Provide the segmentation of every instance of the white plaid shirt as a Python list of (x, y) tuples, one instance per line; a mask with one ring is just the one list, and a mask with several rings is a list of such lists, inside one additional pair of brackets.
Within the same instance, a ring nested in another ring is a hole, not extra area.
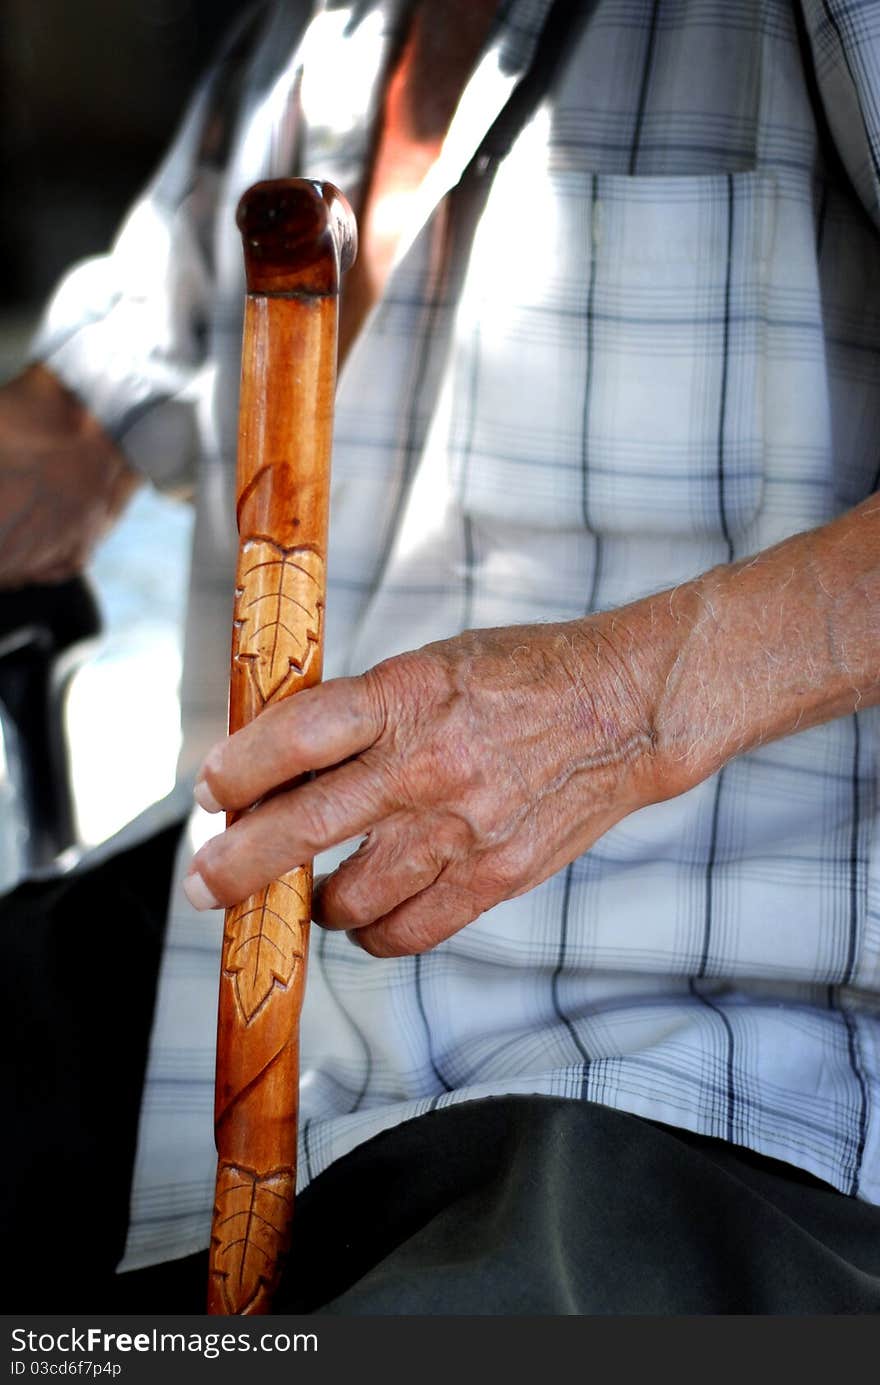
[[(877, 487), (880, 425), (880, 3), (857, 0), (604, 0), (586, 5), (560, 70), (498, 169), (472, 244), (453, 240), (442, 206), (530, 61), (550, 0), (508, 0), (466, 91), (392, 276), (341, 376), (337, 404), (327, 614), (327, 676), (361, 670), (386, 656), (471, 627), (566, 619), (626, 602), (826, 521)], [(686, 794), (629, 816), (569, 867), (527, 895), (502, 904), (427, 955), (378, 963), (333, 932), (315, 931), (303, 1023), (301, 1181), (382, 1129), (436, 1107), (494, 1093), (537, 1092), (587, 1099), (743, 1145), (809, 1170), (845, 1193), (880, 1202), (880, 840), (877, 811), (877, 717), (867, 711), (756, 749)], [(233, 475), (243, 284), (234, 203), (253, 179), (296, 172), (334, 180), (356, 198), (398, 4), (347, 4), (260, 4), (196, 98), (178, 141), (108, 257), (76, 270), (52, 303), (37, 349), (161, 485), (198, 478), (184, 698), (186, 772), (224, 729), (233, 563)], [(194, 915), (175, 886), (143, 1106), (126, 1268), (206, 1246), (215, 1166), (210, 1119), (220, 919)]]

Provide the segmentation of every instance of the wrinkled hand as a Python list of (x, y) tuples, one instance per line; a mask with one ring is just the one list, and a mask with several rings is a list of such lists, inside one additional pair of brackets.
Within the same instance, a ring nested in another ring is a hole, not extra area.
[[(365, 833), (360, 848), (316, 888), (314, 917), (328, 928), (345, 929), (375, 956), (407, 955), (431, 948), (501, 901), (522, 894), (562, 868), (629, 812), (659, 797), (649, 700), (633, 675), (630, 642), (609, 616), (587, 621), (474, 631), (389, 660), (359, 677), (330, 681), (271, 707), (207, 756), (196, 795), (211, 810), (255, 808), (202, 848), (194, 860), (186, 891), (199, 906), (231, 905), (328, 847)], [(291, 788), (290, 781), (317, 770), (318, 776)]]
[[(583, 621), (472, 632), (387, 661), (358, 678), (333, 681), (270, 709), (207, 756), (199, 797), (208, 806), (239, 810), (268, 797), (198, 853), (188, 885), (199, 904), (234, 903), (324, 848), (365, 832), (365, 842), (318, 889), (316, 915), (328, 927), (347, 929), (371, 954), (404, 955), (432, 947), (502, 900), (523, 893), (563, 867), (630, 811), (686, 791), (742, 752), (880, 702), (880, 503), (873, 497), (824, 526), (798, 534), (736, 564), (722, 565), (664, 592)], [(292, 789), (289, 781), (312, 769), (323, 774)]]
[(115, 519), (139, 482), (98, 423), (44, 366), (33, 366), (0, 390), (0, 587), (63, 581), (81, 571), (96, 542)]

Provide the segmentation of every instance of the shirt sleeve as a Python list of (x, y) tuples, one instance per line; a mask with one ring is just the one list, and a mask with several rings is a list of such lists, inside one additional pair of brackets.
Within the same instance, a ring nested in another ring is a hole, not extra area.
[(126, 216), (109, 253), (78, 263), (61, 281), (48, 304), (31, 347), (30, 360), (41, 360), (90, 409), (135, 467), (162, 489), (188, 489), (194, 476), (196, 454), (195, 381), (206, 361), (209, 313), (213, 287), (212, 239), (218, 189), (236, 112), (240, 75), (266, 8), (261, 3), (249, 11), (194, 94), (175, 137), (158, 170)]
[(820, 99), (833, 143), (863, 204), (876, 225), (880, 228), (880, 7), (857, 0), (802, 0), (802, 10)]

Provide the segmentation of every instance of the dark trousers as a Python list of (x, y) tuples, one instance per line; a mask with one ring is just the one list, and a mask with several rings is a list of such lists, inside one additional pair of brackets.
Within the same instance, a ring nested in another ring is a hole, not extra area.
[[(338, 1314), (808, 1314), (880, 1312), (880, 1209), (849, 1198), (797, 1169), (730, 1146), (587, 1103), (542, 1097), (513, 1096), (474, 1101), (428, 1114), (370, 1139), (317, 1177), (296, 1202), (294, 1248), (277, 1298), (276, 1311)], [(6, 1311), (200, 1313), (207, 1281), (205, 1253), (121, 1277), (112, 1273), (124, 1245), (138, 1115), (174, 847), (179, 829), (173, 829), (89, 872), (48, 885), (28, 884), (0, 901), (2, 941), (3, 1090), (12, 1095), (1, 1179), (7, 1265), (16, 1267)]]

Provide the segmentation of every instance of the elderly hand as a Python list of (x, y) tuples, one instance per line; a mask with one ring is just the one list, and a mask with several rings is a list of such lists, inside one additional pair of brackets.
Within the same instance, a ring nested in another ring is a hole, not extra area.
[[(206, 808), (238, 810), (260, 804), (198, 852), (186, 888), (197, 908), (236, 903), (317, 851), (365, 833), (360, 849), (323, 882), (317, 893), (316, 917), (328, 927), (345, 929), (376, 956), (406, 955), (432, 947), (497, 903), (530, 889), (575, 858), (626, 814), (694, 786), (742, 750), (880, 702), (880, 498), (871, 498), (822, 528), (799, 534), (743, 562), (714, 569), (677, 588), (583, 621), (471, 632), (389, 660), (360, 677), (329, 682), (273, 707), (208, 755), (197, 795)], [(319, 777), (291, 788), (292, 779), (317, 770)]]
[(36, 364), (0, 390), (0, 587), (17, 587), (32, 583), (49, 583), (67, 580), (83, 568), (95, 543), (120, 512), (140, 481), (100, 425), (48, 369)]
[[(657, 796), (649, 699), (630, 668), (629, 635), (608, 616), (588, 621), (474, 631), (389, 660), (359, 677), (330, 681), (273, 706), (208, 755), (196, 797), (208, 809), (257, 807), (200, 850), (186, 889), (195, 904), (232, 904), (326, 848), (365, 833), (360, 847), (316, 891), (315, 916), (326, 927), (349, 930), (363, 948), (377, 956), (405, 955), (431, 948), (501, 901), (529, 890), (576, 857), (620, 818)], [(289, 782), (314, 769), (319, 777), (291, 788)]]

